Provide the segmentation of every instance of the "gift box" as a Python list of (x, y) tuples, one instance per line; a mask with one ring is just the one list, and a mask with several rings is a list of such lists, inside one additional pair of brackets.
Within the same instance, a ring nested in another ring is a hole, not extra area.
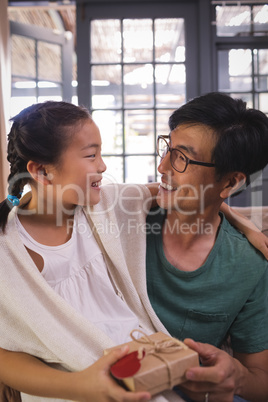
[[(199, 360), (198, 353), (187, 347), (184, 343), (161, 332), (158, 332), (148, 336), (142, 333), (142, 337), (138, 338), (134, 337), (134, 332), (142, 332), (139, 330), (135, 330), (131, 332), (132, 341), (120, 346), (128, 345), (129, 349), (128, 355), (122, 358), (111, 367), (111, 373), (113, 377), (126, 386), (126, 388), (132, 391), (148, 391), (153, 395), (168, 389), (172, 389), (176, 385), (180, 384), (186, 380), (184, 376), (186, 370), (195, 366), (199, 366)], [(105, 355), (119, 346), (104, 351)]]

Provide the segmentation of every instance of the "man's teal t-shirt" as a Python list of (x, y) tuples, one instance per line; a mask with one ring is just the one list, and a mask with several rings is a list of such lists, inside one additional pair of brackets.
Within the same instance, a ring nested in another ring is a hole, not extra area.
[(228, 335), (230, 335), (233, 349), (240, 353), (256, 353), (268, 348), (268, 264), (264, 257), (250, 244), (244, 236), (232, 227), (221, 213), (221, 223), (215, 244), (204, 264), (199, 268), (192, 272), (181, 271), (170, 264), (165, 257), (163, 249), (161, 228), (165, 218), (165, 211), (160, 208), (151, 210), (147, 218), (147, 252), (146, 256), (147, 286), (149, 298), (156, 313), (171, 335), (182, 340), (189, 337), (197, 341), (208, 343), (219, 347)]

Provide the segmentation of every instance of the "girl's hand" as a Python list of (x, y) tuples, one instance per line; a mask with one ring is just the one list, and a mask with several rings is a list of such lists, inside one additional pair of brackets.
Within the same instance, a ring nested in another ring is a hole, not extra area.
[(244, 215), (241, 212), (243, 208), (238, 212), (237, 208), (232, 208), (225, 203), (222, 203), (221, 210), (225, 215), (229, 222), (245, 235), (250, 243), (263, 254), (268, 261), (268, 237), (258, 229), (256, 225), (249, 219)]
[(246, 234), (248, 241), (264, 255), (267, 260), (268, 260), (268, 237), (263, 233), (259, 231), (252, 230), (248, 230)]
[[(128, 353), (128, 347), (117, 349), (102, 357), (95, 363), (86, 369), (80, 372), (72, 373), (76, 378), (76, 390), (78, 393), (74, 399), (79, 400), (79, 402), (111, 402), (115, 401), (122, 402), (126, 402), (147, 401), (151, 399), (150, 393), (146, 392), (133, 392), (127, 391), (119, 385), (116, 382), (111, 376), (109, 372), (111, 365)], [(78, 394), (79, 399), (76, 398)]]
[(106, 355), (84, 370), (75, 372), (68, 372), (56, 369), (49, 366), (42, 361), (33, 356), (23, 353), (6, 351), (0, 348), (0, 380), (11, 388), (16, 389), (27, 394), (56, 399), (72, 400), (78, 402), (127, 402), (148, 401), (152, 396), (147, 392), (129, 392), (119, 385), (116, 382), (109, 374), (111, 365), (128, 353), (128, 347), (121, 349), (117, 349)]

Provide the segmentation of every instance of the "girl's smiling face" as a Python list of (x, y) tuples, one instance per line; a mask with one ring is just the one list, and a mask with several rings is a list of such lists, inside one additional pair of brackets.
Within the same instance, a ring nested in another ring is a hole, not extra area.
[(46, 169), (50, 183), (53, 187), (53, 193), (56, 198), (57, 203), (62, 202), (62, 206), (67, 209), (77, 205), (96, 205), (100, 200), (100, 188), (102, 177), (102, 173), (106, 170), (106, 166), (101, 156), (101, 138), (99, 130), (95, 123), (90, 118), (77, 125), (69, 145), (62, 155), (58, 166), (47, 165)]

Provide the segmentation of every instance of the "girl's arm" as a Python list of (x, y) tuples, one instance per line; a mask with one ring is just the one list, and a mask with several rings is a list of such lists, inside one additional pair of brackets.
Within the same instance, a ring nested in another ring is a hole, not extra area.
[(123, 356), (127, 354), (128, 348), (118, 349), (101, 358), (95, 363), (83, 371), (75, 372), (66, 372), (52, 368), (38, 359), (25, 353), (7, 351), (0, 348), (0, 381), (12, 388), (28, 394), (51, 398), (57, 398), (83, 402), (92, 401), (107, 402), (113, 400), (135, 402), (133, 401), (149, 400), (151, 396), (148, 392), (139, 392), (135, 393), (126, 391), (113, 380), (109, 373), (110, 366)]
[(225, 203), (222, 203), (221, 210), (224, 214), (230, 223), (243, 233), (244, 233), (250, 243), (256, 248), (264, 255), (267, 260), (268, 258), (268, 237), (264, 234), (257, 228), (253, 222), (243, 215), (233, 209)]

